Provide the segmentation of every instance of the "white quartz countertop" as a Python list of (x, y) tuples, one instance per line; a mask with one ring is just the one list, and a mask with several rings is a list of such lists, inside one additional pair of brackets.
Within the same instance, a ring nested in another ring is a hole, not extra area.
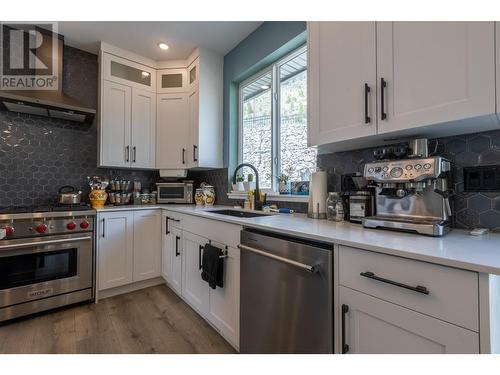
[(485, 273), (500, 274), (500, 234), (492, 233), (477, 237), (471, 236), (466, 231), (455, 229), (445, 236), (440, 238), (376, 229), (367, 229), (358, 224), (354, 224), (347, 222), (336, 223), (323, 220), (308, 219), (305, 214), (281, 214), (251, 218), (240, 218), (211, 213), (216, 209), (233, 208), (225, 206), (216, 206), (209, 208), (200, 208), (193, 205), (150, 205), (148, 206), (129, 206), (105, 208), (96, 211), (104, 211), (160, 208), (179, 213), (188, 214), (264, 230), (348, 246), (440, 264)]

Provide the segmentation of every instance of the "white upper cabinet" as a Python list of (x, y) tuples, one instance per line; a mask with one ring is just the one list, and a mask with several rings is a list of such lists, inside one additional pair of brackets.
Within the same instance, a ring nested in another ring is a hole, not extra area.
[(189, 119), (188, 94), (180, 93), (176, 94), (159, 94), (157, 97), (157, 121), (156, 144), (156, 168), (161, 169), (185, 169), (188, 167), (189, 129)]
[(198, 87), (195, 86), (190, 92), (188, 96), (189, 128), (189, 140), (190, 150), (189, 160), (188, 164), (190, 168), (198, 167), (199, 163), (199, 120), (200, 122), (199, 113), (199, 92)]
[(496, 38), (496, 49), (495, 47), (496, 53), (496, 91), (497, 95), (496, 100), (496, 111), (500, 122), (500, 22), (497, 21), (495, 24)]
[[(309, 145), (322, 146), (327, 151), (336, 151), (373, 146), (375, 141), (383, 142), (387, 135), (404, 137), (418, 135), (436, 137), (497, 129), (499, 124), (494, 115), (496, 99), (495, 88), (495, 31), (493, 22), (308, 22)], [(472, 122), (463, 120), (481, 116), (481, 121)]]
[(376, 134), (376, 29), (375, 22), (308, 22), (308, 70), (309, 104), (308, 108), (309, 124), (309, 145), (313, 146), (372, 135)]
[(156, 69), (135, 62), (128, 59), (116, 56), (106, 52), (103, 52), (101, 58), (102, 78), (108, 80), (151, 92), (156, 92)]
[(495, 73), (494, 22), (378, 22), (377, 27), (377, 67), (380, 86), (383, 78), (387, 86), (379, 92), (379, 133), (386, 133), (495, 113)]
[(155, 168), (155, 153), (156, 125), (156, 95), (150, 92), (133, 88), (132, 91), (132, 113), (131, 136), (131, 152), (130, 161), (132, 167), (141, 168)]
[(130, 151), (131, 109), (132, 103), (131, 99), (132, 91), (130, 87), (112, 82), (104, 81), (101, 84), (100, 122), (99, 126), (100, 132), (100, 150), (99, 165), (113, 167), (126, 167), (130, 165)]
[(187, 71), (184, 67), (179, 69), (165, 69), (157, 71), (157, 93), (173, 93), (186, 92), (188, 88), (188, 80)]

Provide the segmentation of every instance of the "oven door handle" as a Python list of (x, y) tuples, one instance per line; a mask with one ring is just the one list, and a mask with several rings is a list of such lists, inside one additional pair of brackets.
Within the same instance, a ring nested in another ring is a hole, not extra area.
[(21, 243), (6, 245), (0, 245), (0, 251), (4, 251), (13, 250), (21, 248), (32, 247), (43, 246), (70, 242), (92, 240), (92, 236), (87, 236), (83, 237), (77, 237), (61, 239), (50, 240), (44, 241), (40, 241), (28, 243)]

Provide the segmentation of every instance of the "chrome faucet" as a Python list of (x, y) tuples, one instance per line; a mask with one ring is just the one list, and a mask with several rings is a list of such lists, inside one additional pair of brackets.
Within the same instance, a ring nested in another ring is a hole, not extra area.
[(244, 167), (248, 167), (254, 171), (255, 175), (255, 179), (256, 185), (255, 183), (254, 200), (254, 209), (257, 210), (262, 210), (263, 202), (261, 202), (260, 198), (259, 181), (259, 177), (257, 169), (252, 165), (248, 163), (243, 163), (238, 165), (235, 169), (233, 176), (233, 184), (236, 184), (236, 179), (237, 173), (240, 169)]

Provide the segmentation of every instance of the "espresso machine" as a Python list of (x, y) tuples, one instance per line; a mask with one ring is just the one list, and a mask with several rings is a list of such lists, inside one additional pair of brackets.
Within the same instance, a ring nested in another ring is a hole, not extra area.
[(429, 156), (427, 139), (416, 139), (409, 142), (408, 153), (400, 158), (383, 159), (365, 164), (363, 176), (375, 186), (375, 216), (363, 218), (362, 222), (364, 227), (389, 229), (416, 233), (433, 236), (444, 236), (450, 229), (451, 210), (449, 200), (450, 191), (448, 187), (447, 174), (450, 170), (450, 162), (441, 156)]

